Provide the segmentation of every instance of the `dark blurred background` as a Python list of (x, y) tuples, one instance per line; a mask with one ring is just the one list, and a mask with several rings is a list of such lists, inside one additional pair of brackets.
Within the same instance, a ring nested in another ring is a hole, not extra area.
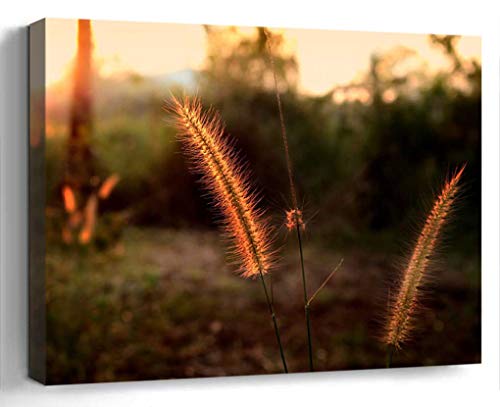
[[(225, 253), (207, 197), (188, 168), (162, 105), (170, 94), (197, 93), (204, 105), (217, 108), (242, 157), (248, 161), (267, 212), (276, 228), (276, 243), (281, 253), (272, 281), (274, 299), (283, 331), (285, 351), (292, 371), (308, 370), (297, 246), (283, 225), (290, 200), (275, 95), (263, 28), (237, 38), (232, 28), (206, 27), (206, 59), (203, 69), (193, 73), (188, 85), (177, 83), (162, 84), (135, 73), (102, 77), (93, 58), (92, 23), (80, 20), (77, 54), (72, 75), (48, 89), (46, 154), (47, 196), (47, 286), (48, 378), (55, 383), (272, 373), (280, 371), (279, 356), (260, 286), (255, 281), (240, 279), (225, 262)], [(457, 167), (467, 162), (461, 199), (444, 234), (433, 269), (433, 284), (426, 293), (413, 341), (394, 357), (394, 366), (478, 363), (480, 352), (481, 62), (463, 58), (455, 48), (460, 36), (428, 36), (428, 41), (447, 58), (449, 68), (434, 72), (399, 69), (411, 53), (401, 48), (384, 54), (372, 54), (368, 70), (359, 79), (316, 96), (298, 91), (299, 68), (295, 55), (284, 48), (286, 37), (272, 33), (273, 51), (298, 190), (305, 214), (305, 261), (311, 294), (343, 257), (345, 263), (312, 305), (313, 338), (317, 370), (330, 370), (384, 367), (385, 349), (380, 343), (388, 290), (401, 269), (437, 192), (448, 175)], [(69, 88), (67, 98), (57, 97)]]

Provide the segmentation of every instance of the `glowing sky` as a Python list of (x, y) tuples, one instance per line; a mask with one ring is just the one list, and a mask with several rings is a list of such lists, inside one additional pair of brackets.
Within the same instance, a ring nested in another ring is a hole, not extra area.
[[(279, 29), (285, 36), (289, 48), (295, 51), (299, 66), (299, 87), (304, 92), (318, 94), (328, 91), (334, 86), (348, 83), (368, 68), (370, 57), (373, 53), (382, 53), (399, 46), (415, 49), (431, 70), (439, 69), (447, 66), (447, 62), (441, 51), (431, 46), (427, 35), (291, 29)], [(108, 74), (124, 70), (131, 70), (144, 75), (165, 75), (187, 69), (200, 69), (204, 64), (206, 39), (203, 26), (197, 25), (92, 21), (95, 50), (95, 56), (101, 68), (101, 73)], [(47, 53), (46, 68), (47, 82), (51, 84), (62, 78), (69, 67), (76, 50), (76, 20), (49, 19), (47, 25)], [(464, 57), (473, 57), (480, 61), (481, 57), (480, 37), (462, 37), (458, 44), (458, 50)], [(245, 33), (249, 33), (251, 29), (241, 29)]]

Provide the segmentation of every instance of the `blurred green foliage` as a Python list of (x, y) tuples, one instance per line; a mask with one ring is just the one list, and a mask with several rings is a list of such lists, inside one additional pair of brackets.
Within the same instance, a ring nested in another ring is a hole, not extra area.
[[(452, 69), (431, 75), (417, 69), (400, 74), (399, 66), (412, 56), (412, 50), (398, 49), (385, 55), (373, 55), (369, 71), (357, 82), (335, 88), (321, 96), (307, 96), (297, 91), (298, 68), (294, 55), (283, 52), (284, 39), (278, 34), (273, 34), (271, 41), (297, 184), (305, 205), (305, 213), (315, 227), (314, 236), (349, 244), (363, 237), (378, 239), (381, 234), (390, 240), (413, 222), (420, 219), (422, 212), (447, 174), (460, 164), (467, 163), (465, 178), (467, 192), (460, 218), (468, 231), (478, 237), (480, 196), (481, 68), (476, 61), (461, 60), (455, 49), (456, 37), (429, 37), (448, 56)], [(168, 90), (135, 74), (114, 78), (97, 78), (95, 131), (92, 148), (101, 179), (111, 173), (118, 173), (122, 180), (104, 208), (131, 211), (134, 223), (181, 227), (214, 225), (195, 178), (189, 172), (168, 117), (162, 110), (163, 99), (168, 97)], [(208, 41), (206, 67), (197, 74), (198, 94), (206, 106), (212, 105), (219, 111), (237, 148), (249, 163), (249, 167), (271, 213), (280, 216), (289, 203), (286, 172), (270, 63), (265, 44), (265, 29), (257, 28), (255, 36), (242, 36), (237, 30), (206, 27)], [(52, 137), (47, 142), (47, 168), (49, 205), (59, 201), (60, 166), (63, 161), (65, 137)], [(361, 94), (365, 96), (364, 100), (346, 97), (339, 102), (337, 95)], [(183, 89), (172, 85), (170, 91), (181, 94)]]

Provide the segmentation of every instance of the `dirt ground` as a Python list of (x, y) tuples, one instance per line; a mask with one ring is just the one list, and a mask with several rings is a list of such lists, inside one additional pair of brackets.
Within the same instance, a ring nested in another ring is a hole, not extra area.
[[(244, 279), (234, 274), (226, 264), (223, 246), (217, 233), (206, 231), (183, 231), (129, 228), (120, 243), (105, 252), (50, 247), (47, 255), (48, 375), (50, 383), (71, 383), (101, 381), (136, 380), (276, 373), (282, 371), (279, 354), (261, 286), (258, 281)], [(340, 251), (305, 240), (305, 255), (309, 292), (313, 292), (343, 257), (343, 265), (311, 306), (313, 344), (316, 370), (384, 368), (386, 353), (380, 342), (387, 303), (388, 284), (397, 273), (394, 256), (359, 248)], [(480, 280), (478, 259), (464, 259), (451, 255), (443, 256), (435, 268), (433, 285), (426, 293), (416, 332), (411, 343), (393, 357), (393, 366), (412, 366), (480, 363)], [(273, 295), (290, 372), (308, 371), (305, 324), (298, 256), (291, 238), (272, 276)]]

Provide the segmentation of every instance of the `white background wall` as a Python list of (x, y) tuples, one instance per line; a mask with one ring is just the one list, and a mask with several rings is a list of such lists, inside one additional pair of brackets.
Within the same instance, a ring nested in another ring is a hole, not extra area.
[[(497, 0), (430, 0), (312, 1), (205, 0), (159, 1), (42, 1), (13, 0), (3, 1), (0, 7), (0, 99), (1, 175), (0, 206), (1, 210), (0, 283), (0, 406), (94, 406), (239, 405), (307, 405), (311, 404), (335, 406), (374, 404), (409, 406), (426, 404), (463, 406), (486, 405), (499, 405), (499, 244), (499, 104), (500, 12)], [(27, 190), (26, 151), (27, 114), (27, 38), (25, 25), (44, 17), (54, 17), (249, 25), (258, 25), (422, 33), (456, 33), (483, 36), (483, 46), (483, 329), (483, 361), (481, 365), (381, 371), (368, 371), (227, 378), (45, 387), (27, 378), (27, 278), (26, 227)]]

